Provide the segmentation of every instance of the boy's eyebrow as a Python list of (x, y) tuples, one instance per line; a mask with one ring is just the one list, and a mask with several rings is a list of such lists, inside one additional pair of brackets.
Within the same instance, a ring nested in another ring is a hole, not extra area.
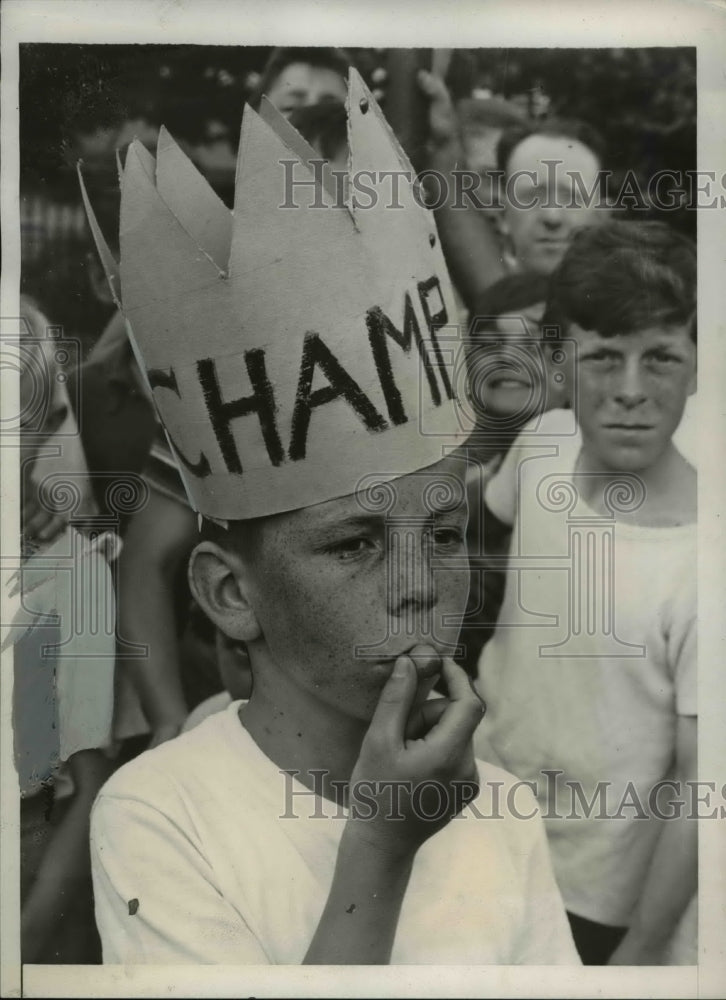
[(436, 503), (430, 500), (427, 509), (421, 513), (414, 516), (402, 512), (397, 514), (394, 506), (390, 511), (372, 512), (361, 511), (331, 518), (327, 520), (323, 519), (308, 530), (315, 531), (325, 531), (344, 530), (353, 528), (378, 527), (388, 522), (405, 522), (412, 519), (418, 520), (422, 517), (430, 517), (437, 518), (452, 514), (466, 509), (467, 502), (466, 495), (457, 496), (449, 503)]
[[(458, 512), (467, 508), (467, 499), (465, 489), (462, 483), (462, 492), (460, 495), (454, 494), (451, 500), (448, 502), (443, 501), (439, 503), (435, 503), (435, 491), (431, 490), (431, 498), (429, 501), (429, 512), (435, 517), (443, 516)], [(441, 484), (441, 493), (450, 493), (445, 484)]]
[(352, 513), (348, 515), (338, 516), (327, 519), (323, 518), (318, 522), (302, 529), (302, 533), (307, 534), (327, 533), (380, 526), (385, 520), (385, 515), (381, 513), (369, 513), (361, 511), (360, 513)]

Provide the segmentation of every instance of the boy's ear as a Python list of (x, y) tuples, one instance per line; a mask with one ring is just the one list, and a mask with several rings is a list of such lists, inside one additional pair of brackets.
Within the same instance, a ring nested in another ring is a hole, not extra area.
[(213, 623), (226, 635), (233, 639), (249, 642), (261, 636), (261, 629), (250, 600), (250, 582), (249, 569), (244, 560), (239, 554), (223, 548), (211, 541), (203, 541), (196, 546), (191, 555), (188, 570), (190, 588), (195, 599)]

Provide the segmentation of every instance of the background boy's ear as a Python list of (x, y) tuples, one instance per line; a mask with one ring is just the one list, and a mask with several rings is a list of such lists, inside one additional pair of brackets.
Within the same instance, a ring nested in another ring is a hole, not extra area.
[(213, 623), (228, 637), (246, 642), (252, 641), (260, 636), (261, 629), (249, 599), (249, 583), (248, 570), (243, 559), (236, 553), (209, 541), (203, 541), (196, 546), (190, 557), (188, 572), (190, 589), (197, 602)]

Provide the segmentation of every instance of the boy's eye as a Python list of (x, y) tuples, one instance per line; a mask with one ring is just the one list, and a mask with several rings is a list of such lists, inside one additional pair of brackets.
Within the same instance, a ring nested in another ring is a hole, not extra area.
[(652, 364), (655, 364), (660, 367), (670, 367), (681, 363), (681, 358), (667, 351), (657, 351), (647, 356), (647, 360)]
[(619, 356), (614, 352), (606, 350), (600, 350), (586, 354), (581, 357), (581, 362), (590, 365), (591, 367), (604, 368), (612, 366), (618, 362)]
[(464, 534), (463, 530), (457, 527), (442, 527), (434, 530), (433, 535), (434, 545), (439, 548), (443, 547), (454, 548), (461, 546), (464, 541)]
[(328, 547), (327, 551), (343, 561), (351, 560), (365, 553), (375, 547), (373, 542), (370, 538), (363, 536), (345, 539), (335, 543)]

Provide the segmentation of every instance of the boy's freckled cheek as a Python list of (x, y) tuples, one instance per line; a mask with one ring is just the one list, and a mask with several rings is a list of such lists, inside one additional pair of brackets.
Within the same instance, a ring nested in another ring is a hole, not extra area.
[(463, 573), (457, 569), (441, 572), (439, 587), (439, 612), (443, 615), (448, 613), (453, 614), (463, 613), (469, 594), (470, 578), (469, 573)]
[[(342, 587), (331, 578), (330, 565), (316, 565), (316, 560), (301, 559), (283, 568), (279, 563), (264, 574), (263, 598), (264, 614), (279, 639), (283, 634), (302, 643), (314, 643), (323, 657), (325, 648), (346, 646), (361, 641), (360, 637), (376, 627), (373, 614), (368, 603), (369, 591), (356, 586), (353, 581)], [(284, 627), (282, 613), (284, 609)]]

